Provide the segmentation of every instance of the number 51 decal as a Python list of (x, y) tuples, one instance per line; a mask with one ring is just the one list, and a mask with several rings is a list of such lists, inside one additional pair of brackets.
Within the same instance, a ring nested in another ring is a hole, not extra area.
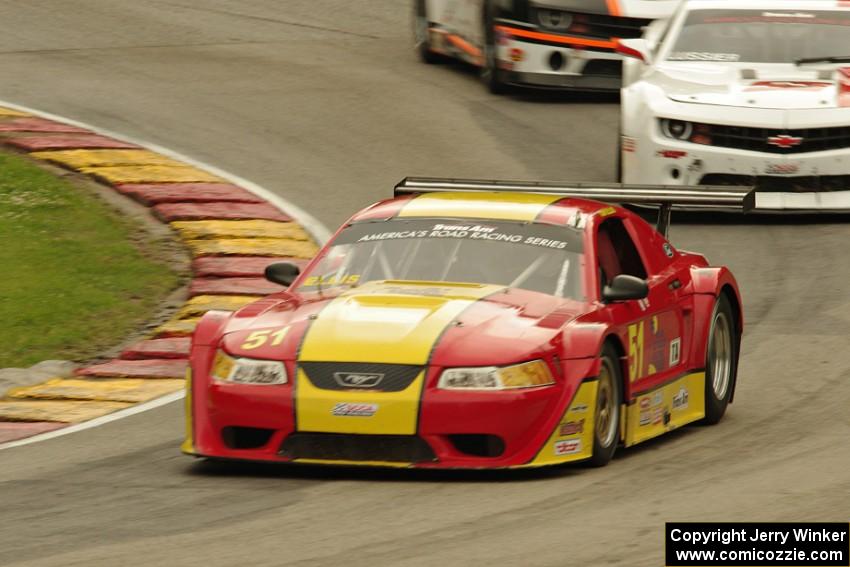
[(628, 326), (628, 365), (629, 381), (632, 382), (643, 377), (645, 344), (644, 340), (645, 334), (645, 321), (642, 321)]
[(277, 330), (272, 329), (252, 332), (246, 338), (240, 348), (244, 350), (251, 350), (259, 348), (265, 345), (271, 338), (270, 346), (280, 346), (290, 327), (285, 327)]

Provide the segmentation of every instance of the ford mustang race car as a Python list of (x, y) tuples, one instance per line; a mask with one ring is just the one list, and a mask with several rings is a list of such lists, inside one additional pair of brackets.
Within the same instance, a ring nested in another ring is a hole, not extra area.
[(414, 32), (417, 48), (424, 62), (434, 63), (449, 55), (480, 67), (482, 78), (492, 92), (501, 92), (510, 84), (540, 87), (592, 90), (616, 90), (620, 87), (621, 57), (615, 50), (617, 38), (639, 38), (643, 27), (654, 19), (668, 17), (677, 5), (676, 0), (414, 0)]
[[(258, 461), (436, 468), (532, 467), (580, 461), (604, 466), (620, 444), (631, 446), (694, 421), (719, 422), (733, 396), (743, 322), (739, 290), (729, 269), (711, 266), (703, 256), (675, 249), (662, 234), (629, 210), (580, 197), (669, 205), (681, 203), (750, 207), (751, 196), (741, 189), (669, 192), (647, 188), (562, 186), (545, 184), (407, 179), (396, 188), (396, 198), (378, 203), (352, 216), (300, 275), (295, 264), (277, 263), (267, 267), (267, 278), (290, 287), (231, 313), (212, 311), (203, 316), (192, 338), (187, 401), (187, 436), (182, 451), (195, 456)], [(660, 214), (662, 233), (670, 217)]]
[(620, 142), (620, 179), (628, 183), (756, 186), (758, 210), (850, 210), (850, 3), (818, 0), (758, 1), (692, 0), (683, 4), (667, 25), (652, 25), (644, 38), (621, 40), (618, 50), (632, 57), (625, 65)]

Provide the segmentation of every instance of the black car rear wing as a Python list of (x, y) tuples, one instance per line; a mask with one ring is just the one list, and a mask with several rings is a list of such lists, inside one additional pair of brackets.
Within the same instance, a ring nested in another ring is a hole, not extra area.
[(456, 179), (406, 177), (394, 187), (395, 196), (427, 192), (524, 192), (590, 199), (606, 202), (657, 206), (659, 210), (657, 230), (666, 237), (669, 229), (671, 210), (672, 206), (717, 207), (736, 209), (747, 212), (755, 208), (755, 191), (753, 187), (743, 186), (688, 186), (634, 185), (614, 183), (569, 183)]

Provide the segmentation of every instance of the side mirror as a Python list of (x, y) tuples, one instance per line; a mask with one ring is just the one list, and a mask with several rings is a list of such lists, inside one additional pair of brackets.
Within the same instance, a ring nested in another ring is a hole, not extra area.
[(614, 277), (610, 285), (605, 286), (602, 293), (602, 297), (605, 302), (609, 302), (644, 299), (649, 295), (649, 287), (645, 280), (629, 275), (622, 274)]
[(616, 51), (624, 56), (637, 59), (647, 65), (651, 63), (651, 53), (649, 43), (644, 39), (638, 37), (633, 39), (621, 39), (617, 40)]
[(282, 285), (287, 287), (291, 285), (300, 273), (300, 269), (296, 264), (289, 262), (277, 262), (266, 266), (264, 273), (265, 277), (268, 281)]

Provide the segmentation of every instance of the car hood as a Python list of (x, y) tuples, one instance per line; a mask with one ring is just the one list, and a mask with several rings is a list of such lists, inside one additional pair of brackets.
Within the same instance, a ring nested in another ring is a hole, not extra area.
[[(542, 356), (557, 345), (563, 325), (583, 312), (583, 303), (558, 298), (545, 294), (490, 285), (387, 281), (369, 283), (328, 298), (305, 300), (276, 301), (261, 313), (246, 318), (244, 310), (235, 317), (238, 321), (229, 328), (224, 338), (225, 350), (237, 356), (274, 359), (295, 359), (306, 362), (365, 362), (413, 365), (480, 365), (509, 364)], [(275, 332), (287, 328), (285, 342), (270, 336), (258, 347), (251, 333)]]
[(850, 107), (850, 68), (846, 67), (819, 71), (811, 66), (799, 67), (792, 65), (769, 65), (755, 68), (751, 65), (693, 62), (663, 62), (656, 67), (649, 81), (661, 88), (671, 100), (684, 103), (786, 110)]

